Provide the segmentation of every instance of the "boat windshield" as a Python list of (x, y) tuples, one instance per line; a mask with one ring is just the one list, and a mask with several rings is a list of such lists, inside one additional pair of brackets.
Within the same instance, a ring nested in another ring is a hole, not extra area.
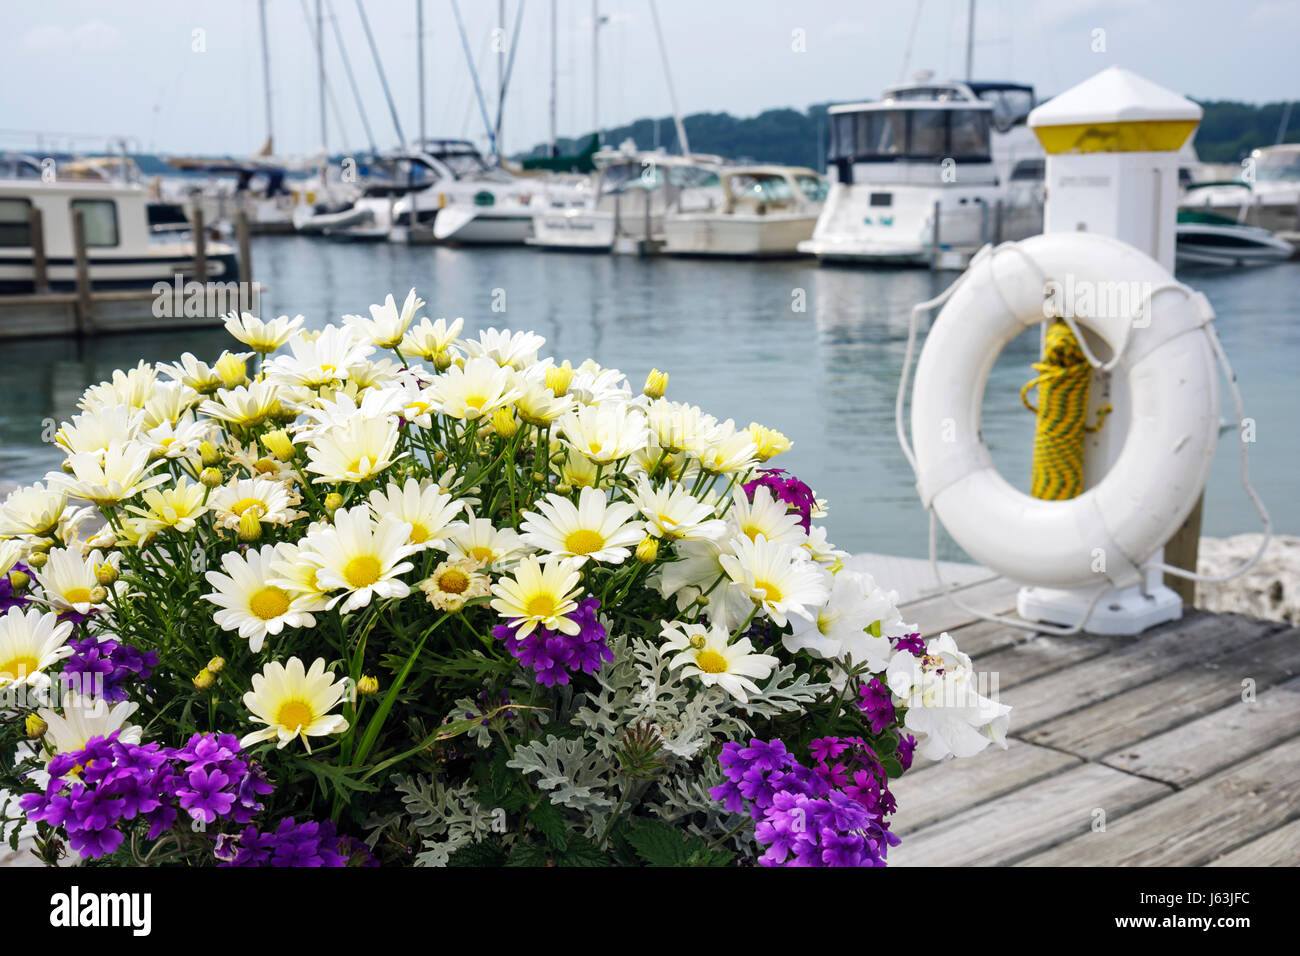
[(997, 130), (1004, 133), (1025, 120), (1035, 105), (1033, 90), (1012, 87), (981, 89), (977, 94), (979, 99), (992, 105), (992, 123)]
[(1292, 152), (1279, 154), (1266, 152), (1256, 160), (1255, 178), (1257, 182), (1300, 182), (1300, 153)]
[(948, 109), (908, 107), (839, 113), (832, 116), (829, 159), (862, 162), (900, 160), (936, 161), (949, 157), (970, 162), (990, 162), (990, 109)]
[(463, 178), (477, 176), (489, 172), (490, 169), (478, 153), (464, 153), (446, 154), (436, 157), (450, 168), (457, 178)]
[(772, 174), (733, 174), (730, 178), (730, 192), (737, 199), (748, 199), (763, 203), (787, 201), (795, 199), (795, 194), (788, 181), (783, 176)]
[(808, 201), (815, 202), (823, 202), (827, 197), (829, 190), (829, 182), (822, 176), (796, 175), (796, 181)]
[(666, 166), (658, 164), (651, 160), (620, 163), (607, 166), (603, 169), (602, 193), (609, 194), (635, 189), (651, 191), (661, 188), (665, 183), (675, 187), (684, 188), (717, 186), (720, 182), (714, 170), (703, 167), (672, 165)]

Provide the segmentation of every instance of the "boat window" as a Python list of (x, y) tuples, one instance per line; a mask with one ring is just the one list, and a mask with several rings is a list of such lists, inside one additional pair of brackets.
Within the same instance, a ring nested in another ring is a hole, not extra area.
[(979, 99), (992, 105), (992, 122), (999, 132), (1006, 132), (1025, 120), (1034, 106), (1034, 95), (1032, 90), (1008, 88), (1004, 89), (983, 89), (977, 94)]
[(794, 200), (794, 192), (786, 179), (782, 176), (769, 174), (736, 174), (730, 177), (730, 190), (735, 199), (748, 199), (764, 203)]
[(890, 110), (859, 114), (859, 156), (893, 156), (902, 155), (906, 150), (906, 116), (904, 112)]
[(990, 118), (988, 110), (953, 110), (950, 114), (950, 155), (956, 159), (986, 159), (991, 155), (990, 142)]
[(692, 188), (717, 187), (720, 182), (715, 171), (707, 168), (695, 167), (672, 166), (667, 169), (668, 181), (671, 185)]
[(1300, 154), (1294, 153), (1272, 154), (1265, 153), (1256, 159), (1256, 168), (1255, 173), (1257, 182), (1300, 182)]
[(947, 156), (946, 131), (946, 116), (948, 111), (940, 110), (918, 110), (910, 111), (911, 129), (910, 142), (907, 151), (909, 155), (934, 156)]
[(855, 113), (836, 114), (832, 118), (832, 138), (829, 155), (832, 160), (840, 158), (851, 158), (857, 154), (855, 135)]
[(825, 200), (829, 191), (829, 182), (821, 176), (796, 175), (796, 181), (807, 199), (812, 202), (821, 202)]
[(26, 247), (31, 245), (29, 218), (31, 201), (23, 198), (0, 198), (0, 247)]
[(70, 202), (71, 210), (82, 210), (84, 220), (87, 247), (113, 247), (119, 244), (116, 203), (112, 200), (94, 199), (75, 199)]
[(1038, 181), (1045, 178), (1045, 158), (1032, 158), (1019, 161), (1015, 165), (1010, 175), (1010, 181)]

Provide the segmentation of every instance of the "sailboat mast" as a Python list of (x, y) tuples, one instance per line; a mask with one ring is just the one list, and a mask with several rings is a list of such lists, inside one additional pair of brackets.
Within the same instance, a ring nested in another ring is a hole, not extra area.
[(604, 140), (599, 121), (599, 57), (598, 34), (600, 25), (599, 4), (598, 0), (592, 0), (592, 122), (599, 144), (603, 144)]
[(966, 48), (966, 79), (968, 83), (973, 79), (973, 71), (972, 67), (973, 61), (974, 28), (975, 14), (975, 0), (969, 0), (968, 7), (967, 41)]
[(322, 0), (316, 0), (315, 8), (318, 63), (319, 105), (321, 140), (321, 147), (328, 158), (327, 133), (326, 93), (324, 52)]
[(272, 103), (269, 51), (269, 43), (266, 22), (266, 0), (259, 0), (259, 13), (262, 51), (262, 63), (263, 69), (266, 131), (268, 150), (273, 153)]
[(426, 138), (425, 76), (423, 0), (416, 0), (417, 26), (417, 49), (418, 83), (419, 136), (421, 145), (425, 142)]
[(558, 155), (557, 144), (556, 116), (557, 104), (557, 0), (551, 0), (551, 80), (549, 105), (550, 135), (550, 148), (549, 155), (553, 158)]
[(690, 151), (689, 145), (678, 107), (656, 4), (655, 0), (649, 0), (650, 7), (669, 94), (678, 141), (679, 148), (682, 155), (689, 155)]
[(361, 0), (356, 0), (357, 9), (381, 83), (395, 128), (400, 146), (404, 147), (406, 143), (400, 122), (375, 40), (362, 5)]

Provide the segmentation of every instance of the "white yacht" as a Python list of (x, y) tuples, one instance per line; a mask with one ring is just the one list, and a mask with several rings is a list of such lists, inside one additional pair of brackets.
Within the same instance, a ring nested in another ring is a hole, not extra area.
[(469, 141), (428, 140), (386, 158), (387, 175), (377, 176), (365, 186), (362, 196), (341, 212), (304, 216), (297, 225), (300, 231), (356, 240), (420, 241), (432, 238), (464, 244), (519, 244), (531, 234), (533, 214), (532, 201), (539, 188), (535, 181), (519, 178), (488, 164)]
[(663, 222), (666, 253), (677, 255), (744, 257), (777, 257), (798, 255), (797, 244), (811, 237), (829, 189), (824, 177), (808, 168), (768, 165), (725, 167), (718, 174), (724, 198), (721, 209), (667, 213)]
[[(177, 275), (193, 276), (195, 245), (189, 237), (178, 240), (156, 235), (150, 228), (149, 195), (143, 187), (129, 183), (80, 180), (0, 179), (0, 293), (34, 292), (35, 276), (29, 219), (32, 208), (41, 210), (48, 279), (53, 291), (75, 290), (76, 268), (71, 219), (73, 210), (82, 211), (91, 283), (97, 289), (149, 288), (160, 282), (172, 283)], [(231, 283), (239, 278), (236, 251), (227, 244), (208, 242), (205, 249), (207, 279)]]
[(1290, 259), (1297, 253), (1295, 247), (1262, 227), (1243, 224), (1234, 219), (1199, 209), (1182, 209), (1178, 212), (1176, 230), (1176, 261), (1181, 265), (1243, 266), (1264, 264)]
[(985, 242), (1023, 238), (1041, 231), (1043, 150), (1024, 122), (1035, 104), (1033, 87), (1009, 83), (933, 82), (923, 77), (915, 83), (887, 88), (880, 101), (831, 106), (828, 172), (832, 187), (812, 238), (799, 244), (799, 249), (825, 260), (870, 263), (926, 263), (945, 250), (972, 250)]
[(1300, 144), (1292, 143), (1259, 148), (1252, 151), (1248, 168), (1252, 170), (1249, 179), (1188, 183), (1179, 208), (1213, 213), (1244, 224), (1261, 227), (1292, 243), (1300, 242)]
[(720, 157), (698, 154), (683, 156), (639, 150), (630, 139), (617, 149), (599, 150), (594, 157), (596, 172), (576, 196), (542, 196), (533, 219), (533, 236), (528, 243), (545, 249), (607, 251), (616, 250), (621, 243), (648, 243), (659, 247), (664, 241), (666, 216), (723, 210), (727, 200), (718, 174), (725, 164)]

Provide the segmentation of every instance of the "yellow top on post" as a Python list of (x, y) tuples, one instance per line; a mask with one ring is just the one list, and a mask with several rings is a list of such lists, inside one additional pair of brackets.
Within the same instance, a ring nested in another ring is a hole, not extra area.
[(1029, 113), (1028, 122), (1047, 154), (1137, 152), (1177, 152), (1200, 123), (1204, 111), (1196, 103), (1121, 67), (1113, 66), (1053, 98)]

